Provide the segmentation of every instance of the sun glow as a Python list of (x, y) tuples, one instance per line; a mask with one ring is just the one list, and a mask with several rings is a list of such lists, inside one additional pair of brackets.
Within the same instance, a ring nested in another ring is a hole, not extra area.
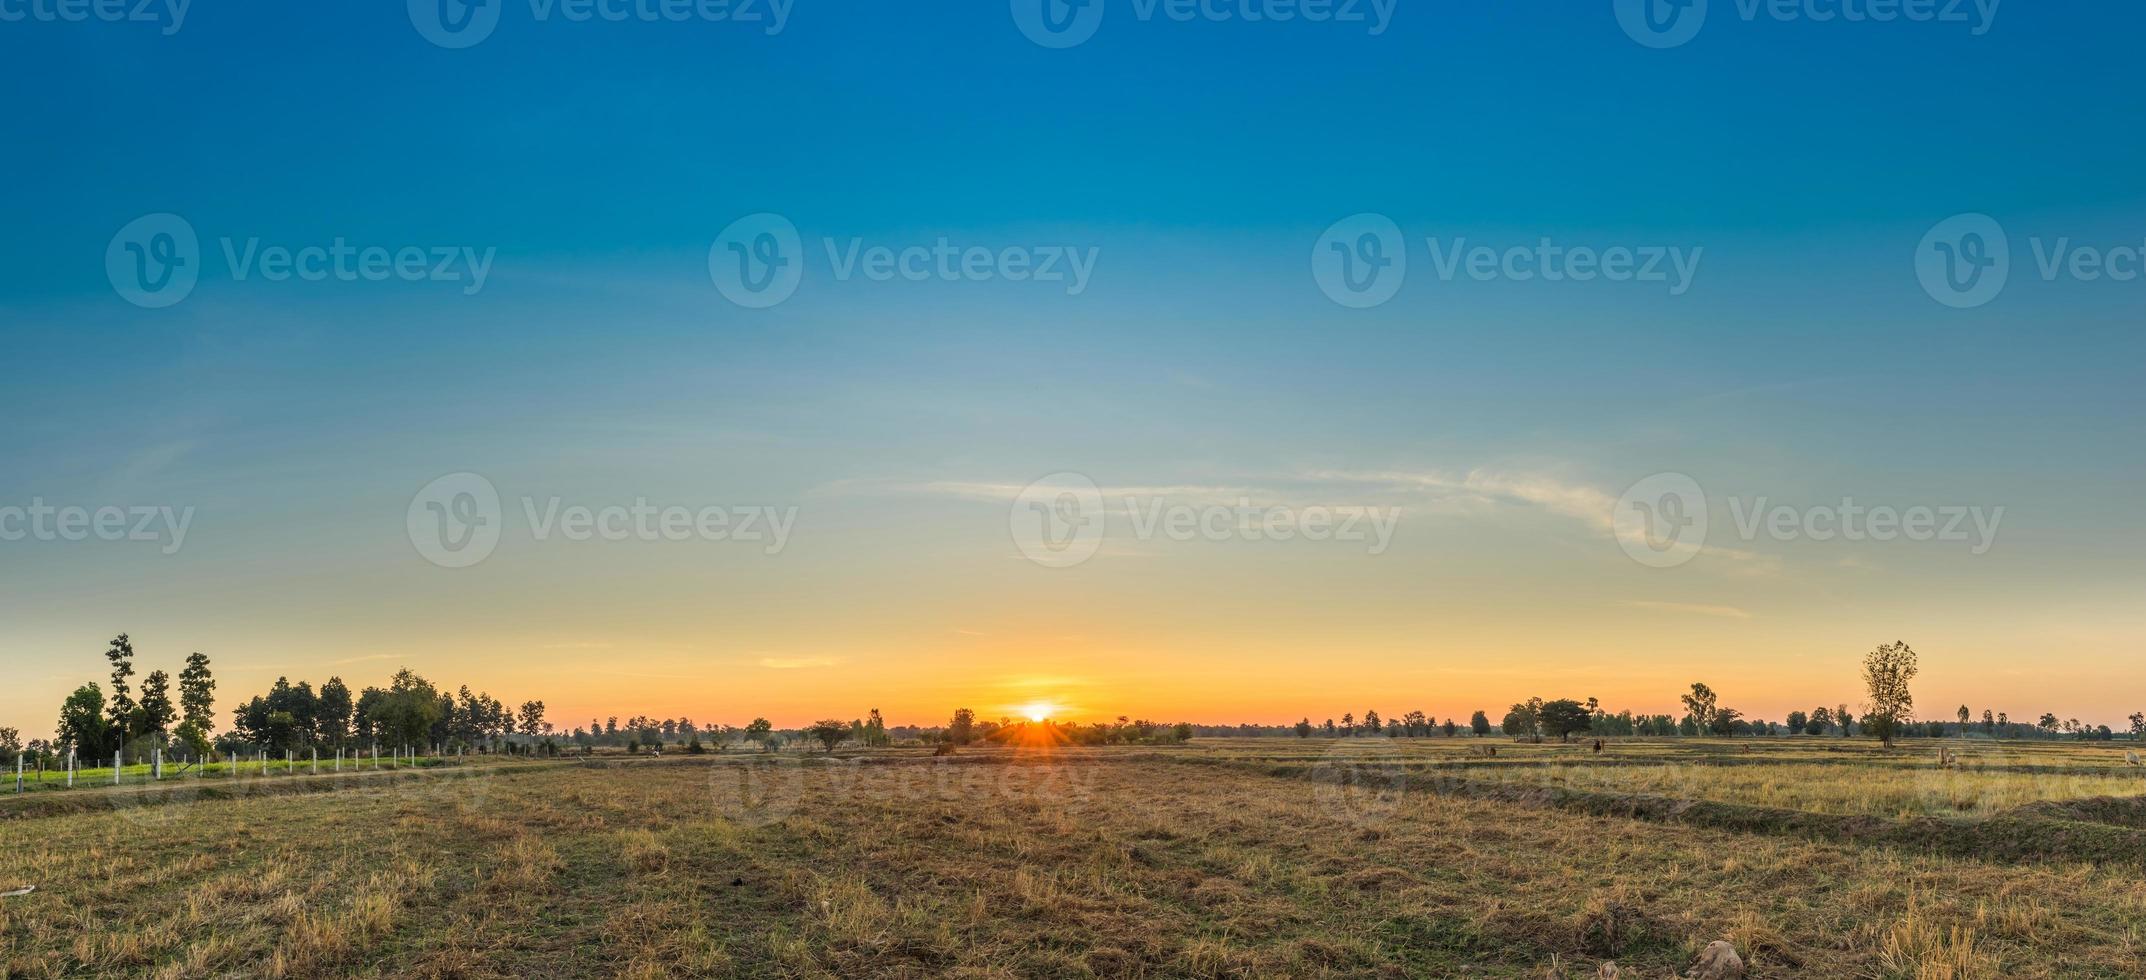
[(1021, 709), (1022, 713), (1032, 722), (1040, 723), (1049, 719), (1055, 711), (1055, 706), (1045, 702), (1033, 702)]

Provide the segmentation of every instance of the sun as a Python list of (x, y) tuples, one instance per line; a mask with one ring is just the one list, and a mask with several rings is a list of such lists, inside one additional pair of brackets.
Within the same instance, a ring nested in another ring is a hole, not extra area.
[(1021, 709), (1022, 713), (1032, 722), (1040, 723), (1049, 719), (1055, 711), (1055, 706), (1045, 702), (1034, 702)]

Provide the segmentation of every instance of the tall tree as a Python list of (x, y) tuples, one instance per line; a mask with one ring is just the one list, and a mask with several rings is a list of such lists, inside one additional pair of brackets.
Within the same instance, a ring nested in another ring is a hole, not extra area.
[(185, 721), (205, 736), (214, 730), (213, 708), (216, 683), (211, 674), (208, 657), (198, 651), (189, 655), (179, 677), (180, 701)]
[(967, 708), (960, 708), (955, 711), (946, 730), (947, 740), (956, 746), (967, 745), (974, 738), (974, 712)]
[(1918, 671), (1916, 654), (1905, 642), (1897, 641), (1880, 646), (1866, 656), (1863, 672), (1868, 698), (1864, 715), (1864, 726), (1879, 737), (1883, 745), (1889, 748), (1897, 735), (1899, 726), (1913, 719), (1913, 699), (1908, 686)]
[(520, 728), (523, 735), (534, 738), (542, 733), (544, 726), (543, 719), (546, 707), (542, 700), (533, 700), (522, 703), (520, 717)]
[(332, 746), (340, 746), (346, 743), (350, 735), (350, 727), (354, 706), (349, 688), (339, 676), (332, 676), (319, 690), (317, 698), (317, 719), (319, 735)]
[(1471, 715), (1470, 727), (1473, 734), (1479, 737), (1491, 734), (1492, 726), (1485, 711), (1478, 709)]
[(170, 729), (178, 714), (170, 696), (170, 678), (164, 670), (151, 671), (144, 680), (138, 711), (141, 734), (162, 738)]
[(135, 704), (131, 697), (131, 690), (126, 679), (135, 673), (133, 665), (134, 652), (128, 635), (123, 633), (111, 641), (105, 656), (110, 663), (113, 694), (107, 705), (113, 728), (117, 730), (121, 741), (130, 736), (134, 722)]
[(1693, 683), (1691, 687), (1691, 692), (1680, 697), (1696, 727), (1703, 732), (1710, 729), (1713, 724), (1717, 702), (1717, 695), (1705, 683)]

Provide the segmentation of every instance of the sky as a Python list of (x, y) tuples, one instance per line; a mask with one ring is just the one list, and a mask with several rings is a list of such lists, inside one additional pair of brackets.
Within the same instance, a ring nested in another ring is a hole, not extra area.
[[(795, 4), (603, 0), (140, 6), (148, 20), (104, 20), (60, 0), (0, 0), (0, 74), (11, 100), (0, 188), (0, 723), (42, 734), (115, 633), (132, 635), (142, 673), (209, 653), (225, 706), (281, 677), (383, 685), (397, 667), (548, 708), (562, 724), (615, 714), (793, 725), (880, 709), (892, 724), (937, 724), (952, 711), (1282, 723), (1374, 710), (1462, 718), (1536, 695), (1665, 714), (1694, 680), (1754, 718), (1858, 700), (1860, 656), (1893, 639), (1919, 650), (1924, 717), (1968, 706), (2113, 724), (2146, 705), (2142, 482), (2146, 116), (2134, 48), (2146, 12), (2122, 5), (1936, 5), (1929, 20), (1863, 0), (1775, 5), (1277, 3), (1272, 0)], [(1910, 534), (1867, 509), (1931, 518)]]

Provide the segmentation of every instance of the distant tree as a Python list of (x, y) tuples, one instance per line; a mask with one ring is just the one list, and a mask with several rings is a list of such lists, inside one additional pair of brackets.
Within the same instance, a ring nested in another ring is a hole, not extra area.
[(110, 727), (106, 717), (107, 705), (99, 687), (93, 681), (77, 689), (64, 701), (55, 728), (58, 743), (61, 748), (71, 748), (81, 755), (95, 757), (103, 755), (109, 748), (107, 743)]
[(807, 734), (819, 740), (824, 745), (827, 752), (831, 753), (837, 745), (851, 737), (852, 731), (851, 725), (847, 722), (835, 719), (823, 719), (812, 724), (807, 730)]
[(2135, 738), (2146, 738), (2146, 712), (2135, 712), (2129, 717), (2130, 727), (2130, 734)]
[(1963, 704), (1957, 709), (1957, 716), (1960, 734), (1964, 734), (1971, 720), (1971, 711), (1967, 705)]
[(1512, 737), (1526, 737), (1539, 739), (1541, 735), (1541, 725), (1540, 710), (1542, 706), (1541, 699), (1537, 698), (1529, 701), (1512, 705), (1502, 722), (1501, 727), (1506, 735)]
[(954, 712), (946, 729), (946, 741), (961, 747), (968, 744), (975, 738), (975, 725), (974, 712), (967, 708), (959, 708)]
[(882, 747), (892, 744), (879, 708), (870, 708), (865, 722), (863, 743), (869, 747)]
[(1180, 722), (1172, 727), (1172, 734), (1175, 740), (1180, 743), (1190, 742), (1195, 733), (1194, 726), (1188, 722)]
[(1916, 653), (1904, 641), (1880, 646), (1866, 656), (1863, 673), (1867, 694), (1864, 722), (1865, 728), (1877, 736), (1888, 749), (1897, 735), (1899, 726), (1913, 718), (1913, 699), (1908, 686), (1918, 671)]
[(214, 730), (213, 706), (216, 683), (212, 675), (209, 657), (197, 651), (189, 655), (178, 678), (180, 707), (185, 721), (194, 723), (205, 734)]
[(1583, 703), (1569, 699), (1560, 699), (1542, 703), (1535, 713), (1543, 735), (1556, 737), (1563, 741), (1568, 741), (1571, 734), (1590, 731), (1594, 715)]
[(1723, 737), (1737, 735), (1741, 724), (1741, 712), (1735, 709), (1726, 707), (1717, 707), (1711, 710), (1711, 721), (1708, 731), (1712, 734)]
[(151, 671), (144, 680), (141, 700), (137, 708), (140, 734), (161, 738), (167, 734), (179, 715), (171, 699), (169, 674), (162, 670)]
[(136, 673), (132, 664), (134, 653), (128, 635), (123, 633), (111, 641), (104, 657), (110, 662), (113, 694), (107, 706), (111, 723), (109, 727), (116, 732), (119, 740), (124, 741), (132, 736), (136, 705), (132, 699), (127, 679)]
[(698, 732), (696, 731), (690, 737), (685, 750), (689, 754), (704, 754), (706, 750), (704, 745), (701, 740)]
[(1809, 717), (1803, 712), (1799, 710), (1790, 712), (1786, 719), (1786, 726), (1792, 733), (1797, 734), (1803, 733), (1810, 723)]
[(381, 737), (396, 746), (418, 747), (427, 743), (435, 723), (441, 720), (440, 696), (433, 684), (406, 668), (395, 673), (387, 692), (373, 711), (373, 719)]
[(1382, 731), (1382, 723), (1379, 714), (1374, 710), (1367, 710), (1364, 718), (1363, 727), (1369, 733), (1375, 735)]
[(2056, 716), (2052, 713), (2045, 712), (2039, 720), (2038, 727), (2053, 737), (2058, 731), (2060, 723)]
[(1853, 733), (1854, 717), (1846, 704), (1836, 705), (1834, 713), (1834, 720), (1836, 725), (1840, 730), (1842, 737), (1850, 737)]
[(617, 736), (619, 729), (617, 716), (612, 716), (608, 718), (604, 728), (604, 734), (608, 736)]
[(1996, 733), (1997, 723), (1993, 711), (1989, 709), (1985, 709), (1982, 716), (1982, 726), (1986, 734), (1993, 735)]
[(1809, 719), (1806, 729), (1806, 734), (1813, 735), (1823, 735), (1833, 722), (1831, 709), (1821, 706), (1814, 710)]
[(1313, 730), (1313, 726), (1307, 717), (1302, 719), (1293, 727), (1296, 734), (1300, 739), (1309, 737)]
[(346, 743), (350, 735), (350, 725), (354, 708), (351, 692), (339, 676), (333, 676), (320, 688), (317, 699), (317, 718), (319, 734), (332, 746), (340, 746)]
[(772, 733), (772, 726), (768, 719), (757, 717), (748, 724), (745, 730), (747, 739), (759, 744), (764, 751), (767, 747)]
[[(523, 702), (520, 717), (520, 730), (524, 735), (533, 739), (543, 731), (544, 725), (545, 703), (539, 699)], [(667, 734), (676, 734), (674, 726)]]
[(1702, 731), (1711, 730), (1713, 725), (1718, 697), (1705, 683), (1692, 683), (1690, 693), (1680, 696), (1695, 726)]
[(1455, 737), (1459, 729), (1458, 724), (1450, 717), (1443, 722), (1442, 731), (1445, 737)]
[(1341, 730), (1341, 734), (1348, 736), (1354, 736), (1356, 729), (1356, 721), (1353, 713), (1345, 713), (1342, 719)]
[(1479, 737), (1489, 735), (1493, 729), (1485, 711), (1478, 709), (1471, 715), (1470, 727), (1473, 734)]

